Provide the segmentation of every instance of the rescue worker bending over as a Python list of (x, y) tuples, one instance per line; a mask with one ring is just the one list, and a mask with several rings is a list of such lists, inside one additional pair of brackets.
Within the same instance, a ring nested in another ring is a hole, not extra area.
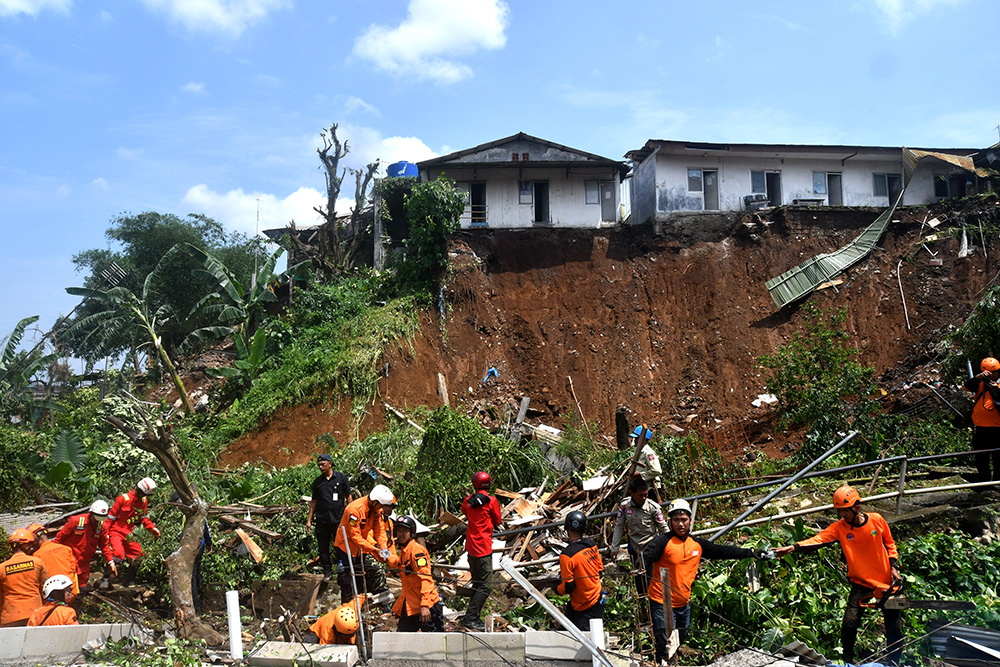
[(603, 618), (604, 601), (602, 593), (601, 576), (603, 572), (603, 562), (598, 549), (594, 541), (583, 536), (587, 526), (587, 516), (581, 511), (572, 511), (566, 517), (564, 526), (569, 538), (569, 543), (562, 552), (559, 558), (561, 580), (556, 589), (557, 593), (561, 595), (569, 594), (570, 600), (564, 612), (568, 620), (580, 629), (589, 632), (589, 619)]
[(398, 571), (402, 582), (402, 591), (391, 611), (399, 618), (397, 632), (444, 632), (443, 613), (443, 606), (432, 576), (429, 555), (426, 548), (414, 539), (417, 529), (415, 520), (409, 516), (400, 516), (395, 521), (395, 531), (396, 543), (401, 553), (389, 555), (388, 562), (390, 569)]
[(649, 484), (640, 477), (634, 477), (629, 485), (629, 497), (621, 502), (616, 513), (613, 536), (610, 547), (612, 558), (617, 556), (623, 537), (623, 533), (627, 528), (627, 552), (632, 564), (636, 589), (640, 595), (644, 595), (649, 583), (645, 575), (645, 567), (641, 559), (644, 548), (658, 535), (666, 533), (668, 528), (660, 505), (648, 498)]
[(476, 631), (485, 631), (485, 626), (481, 618), (482, 609), (489, 596), (493, 570), (493, 561), (492, 550), (493, 546), (492, 533), (502, 523), (498, 500), (487, 492), (491, 484), (490, 475), (483, 471), (475, 473), (472, 480), (474, 492), (463, 500), (461, 508), (466, 518), (467, 528), (465, 543), (471, 575), (472, 596), (462, 621), (463, 627)]
[(119, 567), (123, 565), (126, 560), (130, 561), (121, 584), (126, 587), (133, 583), (138, 565), (138, 560), (142, 555), (142, 546), (132, 539), (132, 532), (139, 523), (156, 537), (160, 537), (160, 532), (147, 515), (148, 507), (148, 497), (157, 489), (155, 481), (147, 477), (139, 481), (133, 489), (117, 497), (112, 506), (103, 527), (106, 537), (101, 549), (108, 564), (99, 586), (103, 590), (110, 586), (109, 577), (117, 576)]
[(358, 602), (350, 600), (320, 617), (309, 627), (309, 631), (302, 638), (303, 643), (310, 644), (325, 644), (352, 645), (356, 643), (356, 634), (360, 626), (358, 615)]
[(31, 555), (34, 545), (34, 535), (24, 528), (15, 531), (7, 538), (13, 552), (12, 557), (0, 564), (0, 627), (19, 627), (27, 625), (30, 616), (42, 603), (42, 590), (48, 575), (43, 561)]
[(762, 559), (768, 557), (768, 553), (727, 545), (720, 545), (690, 535), (692, 513), (690, 505), (685, 499), (675, 499), (668, 504), (668, 514), (670, 531), (653, 539), (643, 552), (643, 558), (650, 583), (648, 589), (649, 605), (654, 634), (655, 658), (658, 664), (667, 664), (667, 642), (664, 593), (660, 577), (660, 568), (668, 568), (671, 593), (670, 605), (680, 642), (684, 642), (691, 617), (689, 601), (692, 585), (697, 575), (702, 557), (712, 560), (754, 558)]
[(102, 500), (95, 500), (87, 512), (71, 516), (57, 534), (53, 542), (70, 547), (75, 559), (77, 577), (80, 589), (88, 589), (91, 570), (91, 561), (98, 547), (102, 545), (105, 539), (103, 531), (103, 523), (107, 517), (109, 509), (107, 503)]
[[(384, 573), (377, 561), (386, 561), (390, 554), (387, 537), (387, 517), (396, 500), (386, 485), (375, 485), (370, 493), (348, 504), (336, 533), (335, 551), (338, 562), (338, 584), (340, 588), (342, 604), (354, 597), (354, 590), (359, 594), (368, 593), (375, 596), (388, 591)], [(352, 560), (355, 577), (352, 587), (351, 570)]]
[[(851, 587), (842, 623), (841, 636), (844, 662), (857, 664), (855, 649), (862, 613), (861, 603), (871, 598), (877, 589), (883, 592), (900, 579), (897, 549), (886, 521), (880, 514), (873, 512), (861, 513), (861, 498), (857, 491), (846, 485), (835, 490), (833, 504), (841, 518), (812, 537), (774, 550), (776, 557), (797, 552), (810, 552), (839, 541), (846, 560)], [(897, 610), (884, 609), (885, 630), (890, 663), (898, 665), (902, 655), (903, 638), (901, 612)]]
[(27, 528), (35, 537), (35, 548), (32, 555), (42, 560), (50, 577), (57, 575), (64, 575), (72, 581), (72, 594), (75, 596), (79, 594), (79, 588), (76, 569), (76, 562), (71, 548), (49, 539), (45, 527), (40, 524), (32, 524)]
[(73, 596), (72, 589), (74, 584), (70, 578), (64, 575), (56, 575), (47, 579), (43, 586), (44, 603), (33, 612), (27, 624), (30, 627), (39, 626), (78, 625), (76, 611), (68, 605), (72, 600)]

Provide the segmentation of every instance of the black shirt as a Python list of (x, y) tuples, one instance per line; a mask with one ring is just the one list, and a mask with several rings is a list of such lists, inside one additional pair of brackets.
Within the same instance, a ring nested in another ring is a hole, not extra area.
[(312, 497), (316, 502), (314, 517), (316, 523), (331, 524), (336, 527), (341, 521), (347, 499), (351, 492), (349, 481), (346, 475), (338, 471), (334, 470), (329, 480), (324, 474), (318, 476), (312, 485)]

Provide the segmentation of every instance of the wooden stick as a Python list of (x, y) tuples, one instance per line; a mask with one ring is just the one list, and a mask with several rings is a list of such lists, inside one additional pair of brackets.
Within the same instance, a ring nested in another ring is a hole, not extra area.
[(588, 436), (593, 442), (593, 436), (590, 431), (589, 426), (583, 412), (579, 402), (576, 396), (571, 376), (568, 376), (569, 383), (571, 391), (573, 397), (579, 412), (585, 428), (588, 434)]

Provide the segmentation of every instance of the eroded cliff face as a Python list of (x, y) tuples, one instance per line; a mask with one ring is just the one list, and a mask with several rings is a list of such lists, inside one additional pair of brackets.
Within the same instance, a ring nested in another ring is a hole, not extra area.
[[(656, 235), (649, 226), (600, 231), (528, 230), (508, 232), (485, 230), (458, 234), (452, 245), (454, 269), (445, 290), (444, 312), (422, 313), (422, 336), (387, 355), (388, 375), (381, 381), (384, 401), (400, 409), (441, 405), (437, 373), (444, 375), (450, 403), (496, 426), (524, 395), (531, 399), (529, 422), (562, 426), (573, 413), (599, 423), (600, 432), (613, 439), (615, 409), (628, 408), (632, 422), (642, 421), (654, 428), (695, 429), (718, 447), (736, 452), (772, 440), (771, 408), (750, 405), (765, 389), (765, 377), (755, 361), (790, 339), (803, 319), (795, 307), (777, 311), (763, 284), (814, 254), (835, 250), (855, 236), (878, 213), (779, 210), (773, 220), (758, 214), (733, 221), (729, 235), (700, 240), (695, 226), (684, 235)], [(847, 307), (846, 327), (865, 364), (904, 380), (908, 370), (929, 360), (929, 349), (962, 320), (1000, 268), (1000, 248), (957, 259), (958, 241), (951, 238), (932, 243), (941, 266), (918, 243), (926, 210), (901, 211), (874, 254), (842, 276), (840, 285), (814, 293), (808, 300), (821, 308)], [(305, 461), (318, 434), (337, 431), (338, 443), (383, 427), (384, 407), (377, 403), (360, 425), (351, 423), (348, 404), (302, 407), (290, 410), (231, 448), (224, 458), (232, 462), (285, 448), (277, 464)], [(909, 321), (907, 325), (896, 274), (898, 262)], [(489, 368), (496, 368), (499, 376), (483, 382)], [(698, 225), (695, 216), (684, 225)]]

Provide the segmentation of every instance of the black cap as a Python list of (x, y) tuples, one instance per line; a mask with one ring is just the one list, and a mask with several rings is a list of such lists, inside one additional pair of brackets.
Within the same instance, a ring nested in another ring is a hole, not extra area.
[(319, 455), (318, 460), (319, 461), (327, 461), (332, 463), (332, 456), (329, 454), (324, 453), (324, 454)]

